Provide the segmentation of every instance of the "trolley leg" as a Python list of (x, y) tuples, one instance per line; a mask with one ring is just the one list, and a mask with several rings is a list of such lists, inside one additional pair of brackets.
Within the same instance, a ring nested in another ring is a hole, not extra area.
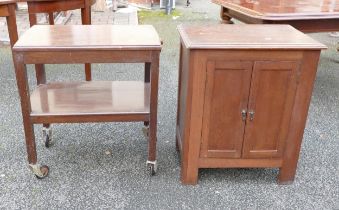
[[(89, 1), (85, 1), (85, 5), (84, 8), (81, 8), (81, 12), (82, 24), (85, 25), (90, 25), (91, 23), (91, 8), (90, 3)], [(91, 64), (87, 63), (85, 65), (85, 75), (86, 81), (91, 81), (92, 79)]]
[(23, 62), (23, 55), (15, 53), (14, 58), (15, 70), (17, 82), (21, 102), (21, 106), (23, 119), (26, 146), (28, 157), (29, 166), (36, 177), (41, 179), (47, 176), (49, 171), (48, 167), (37, 163), (37, 157), (35, 140), (34, 135), (34, 129), (33, 124), (30, 119), (30, 114), (31, 106), (30, 101), (29, 90), (27, 80), (27, 76), (26, 67)]
[(151, 85), (150, 106), (150, 113), (149, 132), (148, 153), (148, 158), (147, 162), (148, 170), (150, 171), (150, 175), (154, 175), (156, 172), (157, 167), (156, 160), (156, 152), (157, 134), (156, 136), (157, 130), (157, 114), (158, 94), (158, 90), (159, 68), (159, 53), (153, 52), (152, 61), (150, 68), (150, 73)]
[(54, 14), (55, 13), (51, 12), (49, 14), (48, 12), (49, 23), (50, 25), (54, 25)]
[[(145, 63), (144, 72), (144, 79), (145, 83), (150, 83), (150, 73), (151, 63)], [(144, 125), (143, 129), (142, 129), (145, 136), (147, 139), (149, 136), (149, 121), (144, 121)]]

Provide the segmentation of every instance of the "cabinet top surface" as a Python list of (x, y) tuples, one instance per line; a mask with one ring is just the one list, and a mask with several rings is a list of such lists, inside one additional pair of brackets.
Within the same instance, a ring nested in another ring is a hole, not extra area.
[(139, 25), (135, 26), (129, 25), (63, 25), (35, 25), (22, 35), (13, 48), (14, 51), (27, 51), (44, 50), (48, 51), (81, 50), (161, 50), (161, 44), (159, 36), (153, 26), (147, 25)]
[(308, 36), (288, 25), (262, 25), (249, 24), (247, 25), (243, 24), (235, 25), (220, 24), (216, 25), (181, 25), (177, 27), (182, 40), (187, 48), (194, 49), (326, 49), (326, 46), (314, 40)]

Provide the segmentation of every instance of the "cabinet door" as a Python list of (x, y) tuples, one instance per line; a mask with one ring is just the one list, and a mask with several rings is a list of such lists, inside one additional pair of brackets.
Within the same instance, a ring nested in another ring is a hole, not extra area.
[(207, 73), (204, 108), (203, 121), (202, 140), (200, 156), (202, 157), (239, 158), (241, 154), (244, 132), (250, 85), (253, 62), (215, 62), (211, 61), (207, 63)]
[(281, 157), (285, 141), (287, 137), (292, 110), (296, 91), (297, 77), (299, 70), (299, 62), (271, 62), (255, 62), (253, 72), (252, 78), (248, 112), (243, 149), (243, 158), (276, 158)]

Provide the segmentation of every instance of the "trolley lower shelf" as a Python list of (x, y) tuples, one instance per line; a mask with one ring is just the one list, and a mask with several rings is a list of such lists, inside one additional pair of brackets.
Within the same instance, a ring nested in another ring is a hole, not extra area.
[(150, 85), (141, 81), (91, 81), (89, 82), (59, 82), (40, 85), (35, 89), (31, 95), (31, 112), (30, 116), (33, 123), (57, 123), (96, 122), (123, 121), (149, 121), (150, 107)]

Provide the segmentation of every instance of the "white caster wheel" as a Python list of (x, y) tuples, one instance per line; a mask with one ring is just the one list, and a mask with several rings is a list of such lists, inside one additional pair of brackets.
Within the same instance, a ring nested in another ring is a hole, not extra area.
[(149, 138), (149, 127), (146, 127), (146, 126), (142, 128), (143, 133), (145, 137), (145, 138)]
[(150, 176), (154, 176), (156, 174), (157, 170), (157, 162), (155, 161), (147, 161), (146, 163), (148, 172)]
[(45, 147), (48, 148), (50, 147), (52, 140), (52, 131), (51, 127), (47, 128), (43, 127), (43, 139)]
[(48, 176), (49, 172), (49, 167), (45, 165), (36, 164), (32, 165), (34, 164), (29, 164), (29, 166), (31, 170), (36, 177), (36, 178), (41, 179), (42, 179)]

